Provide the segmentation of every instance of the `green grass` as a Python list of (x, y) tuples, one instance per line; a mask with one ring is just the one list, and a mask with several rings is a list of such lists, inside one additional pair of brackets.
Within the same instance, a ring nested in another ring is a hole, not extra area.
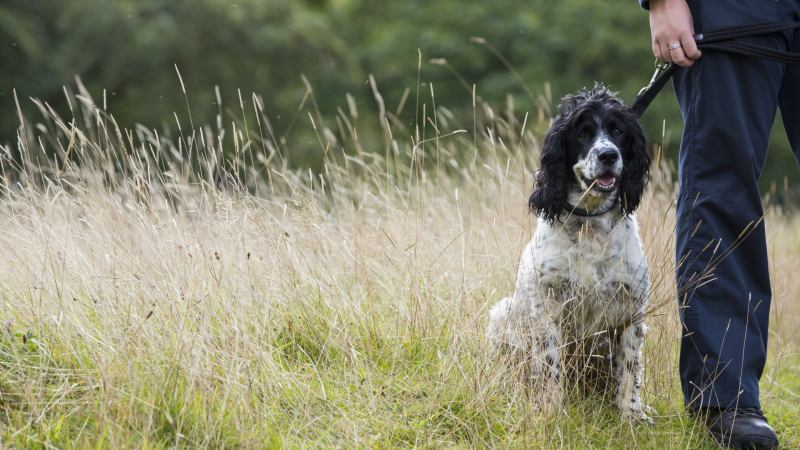
[[(465, 347), (455, 354), (442, 337), (414, 335), (385, 339), (376, 338), (367, 331), (347, 324), (335, 333), (352, 334), (353, 348), (344, 348), (334, 341), (321, 343), (316, 330), (311, 337), (298, 328), (292, 338), (279, 330), (270, 348), (275, 365), (271, 371), (255, 369), (249, 377), (250, 385), (226, 386), (222, 370), (217, 379), (198, 380), (184, 367), (153, 355), (147, 355), (147, 361), (129, 361), (131, 373), (115, 376), (86, 365), (82, 355), (48, 351), (50, 338), (56, 341), (57, 329), (42, 330), (42, 337), (20, 332), (4, 334), (2, 342), (3, 445), (20, 448), (92, 448), (147, 447), (279, 448), (349, 446), (388, 448), (421, 446), (531, 448), (717, 448), (698, 426), (683, 413), (679, 392), (646, 392), (646, 397), (659, 413), (654, 426), (637, 426), (621, 421), (609, 401), (590, 396), (572, 396), (563, 412), (551, 417), (539, 416), (531, 406), (533, 399), (509, 372), (507, 383), (480, 379), (481, 371), (499, 370)], [(764, 383), (767, 411), (787, 448), (799, 442), (796, 426), (800, 418), (795, 402), (784, 397), (787, 391), (797, 392), (800, 372), (796, 365), (777, 370), (773, 381)], [(650, 371), (647, 376), (675, 377), (674, 373), (654, 374)], [(71, 345), (93, 345), (86, 342), (72, 341)], [(325, 321), (318, 322), (319, 329), (326, 329)]]
[[(39, 128), (26, 121), (20, 129), (19, 158), (2, 162), (20, 183), (5, 179), (0, 187), (4, 231), (0, 238), (0, 297), (0, 447), (9, 448), (597, 448), (692, 449), (717, 447), (683, 411), (677, 372), (678, 323), (674, 299), (672, 176), (668, 162), (655, 166), (652, 185), (639, 217), (651, 270), (653, 311), (645, 351), (644, 400), (658, 411), (653, 427), (622, 422), (608, 400), (567, 390), (569, 400), (553, 414), (542, 413), (534, 388), (513, 362), (492, 355), (483, 336), (488, 308), (512, 290), (519, 253), (536, 226), (525, 206), (544, 120), (528, 123), (478, 101), (476, 135), (448, 128), (446, 109), (421, 122), (425, 141), (385, 121), (386, 148), (364, 152), (354, 133), (347, 136), (330, 129), (320, 130), (320, 142), (329, 154), (322, 176), (291, 170), (279, 163), (291, 149), (279, 141), (261, 140), (253, 129), (269, 130), (266, 123), (249, 124), (250, 134), (233, 134), (222, 151), (208, 129), (166, 138), (147, 130), (116, 133), (115, 123), (92, 104), (86, 92), (72, 101), (81, 120), (66, 122), (46, 112)], [(796, 268), (800, 262), (800, 220), (773, 207), (767, 218), (774, 290), (769, 363), (761, 384), (766, 411), (786, 448), (800, 447), (800, 357), (797, 353), (800, 312)], [(237, 183), (220, 182), (225, 173), (243, 174)], [(46, 160), (39, 152), (38, 142), (56, 152)]]

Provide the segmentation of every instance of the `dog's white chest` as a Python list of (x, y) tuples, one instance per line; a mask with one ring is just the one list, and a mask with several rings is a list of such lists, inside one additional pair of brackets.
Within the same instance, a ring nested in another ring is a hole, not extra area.
[(538, 230), (534, 240), (534, 267), (538, 280), (538, 288), (550, 305), (550, 314), (555, 313), (569, 322), (576, 333), (585, 334), (621, 326), (631, 319), (637, 309), (637, 299), (643, 298), (647, 288), (646, 265), (635, 223), (622, 222), (594, 228), (584, 227), (580, 230), (558, 229), (556, 225)]

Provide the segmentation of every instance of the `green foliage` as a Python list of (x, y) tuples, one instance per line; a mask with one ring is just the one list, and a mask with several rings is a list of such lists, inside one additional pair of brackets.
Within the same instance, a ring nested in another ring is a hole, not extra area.
[[(437, 104), (446, 106), (465, 129), (472, 127), (472, 85), (489, 104), (503, 104), (508, 94), (514, 96), (516, 113), (534, 112), (539, 104), (555, 105), (561, 95), (602, 80), (629, 100), (650, 76), (651, 60), (647, 15), (632, 1), (611, 3), (580, 0), (498, 0), (490, 4), (478, 2), (428, 1), (377, 2), (365, 0), (310, 0), (291, 2), (280, 0), (36, 0), (7, 0), (0, 8), (0, 63), (5, 69), (0, 78), (0, 143), (13, 142), (18, 121), (12, 97), (14, 88), (29, 113), (28, 97), (41, 98), (62, 112), (68, 107), (62, 90), (80, 76), (100, 105), (104, 103), (121, 124), (141, 123), (152, 129), (175, 128), (176, 111), (185, 130), (191, 124), (176, 66), (186, 88), (193, 125), (233, 120), (222, 105), (238, 110), (240, 104), (249, 113), (252, 92), (260, 96), (280, 143), (291, 142), (291, 165), (319, 167), (323, 153), (308, 121), (308, 113), (333, 124), (339, 107), (346, 108), (345, 93), (352, 93), (361, 112), (376, 111), (367, 77), (373, 73), (389, 108), (412, 133), (420, 118), (416, 100), (418, 88), (424, 96), (434, 90)], [(663, 120), (667, 123), (667, 155), (675, 157), (681, 123), (674, 97), (666, 91), (643, 120), (652, 140), (661, 142)], [(780, 180), (794, 166), (783, 134), (773, 142), (768, 177)], [(314, 94), (309, 97), (301, 75), (307, 77)], [(222, 104), (217, 104), (216, 85), (221, 90)], [(470, 38), (485, 37), (485, 45)], [(361, 130), (368, 143), (370, 131)]]

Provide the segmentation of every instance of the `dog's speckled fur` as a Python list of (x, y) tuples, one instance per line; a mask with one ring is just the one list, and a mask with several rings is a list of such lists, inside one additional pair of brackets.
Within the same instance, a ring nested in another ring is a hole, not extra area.
[[(539, 378), (549, 401), (560, 402), (564, 349), (571, 343), (602, 337), (609, 343), (607, 356), (615, 383), (614, 400), (624, 418), (650, 422), (640, 396), (642, 369), (641, 349), (646, 331), (644, 316), (649, 286), (647, 267), (634, 210), (638, 205), (647, 180), (650, 161), (641, 128), (625, 107), (605, 87), (597, 87), (566, 98), (546, 137), (534, 193), (530, 201), (531, 208), (540, 215), (534, 237), (522, 253), (514, 294), (495, 305), (490, 312), (487, 336), (496, 346), (516, 351), (528, 356), (533, 374)], [(572, 206), (578, 206), (598, 215), (585, 217), (572, 214)], [(612, 178), (616, 181), (612, 189), (593, 189), (600, 179), (606, 182)], [(605, 163), (597, 155), (607, 153)], [(613, 162), (608, 152), (618, 155)]]

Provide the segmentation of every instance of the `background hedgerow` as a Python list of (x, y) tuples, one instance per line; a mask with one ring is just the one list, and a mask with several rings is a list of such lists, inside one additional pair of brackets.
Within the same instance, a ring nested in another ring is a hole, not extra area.
[[(219, 111), (226, 119), (240, 92), (256, 92), (264, 98), (263, 105), (273, 123), (277, 140), (291, 142), (290, 167), (320, 170), (325, 156), (297, 106), (307, 99), (309, 87), (314, 87), (314, 102), (305, 105), (333, 125), (344, 102), (358, 105), (360, 140), (367, 145), (379, 144), (367, 123), (377, 123), (378, 109), (371, 100), (370, 74), (381, 80), (381, 92), (402, 124), (418, 123), (415, 96), (417, 84), (435, 85), (440, 105), (447, 105), (453, 120), (471, 123), (472, 108), (470, 93), (476, 85), (480, 97), (493, 105), (502, 104), (510, 93), (516, 102), (508, 107), (521, 116), (541, 105), (537, 92), (556, 92), (549, 105), (563, 94), (599, 80), (608, 83), (628, 101), (646, 83), (654, 69), (647, 12), (634, 2), (614, 4), (589, 0), (494, 0), (492, 4), (456, 0), (379, 2), (366, 0), (4, 0), (0, 3), (0, 67), (9, 68), (0, 72), (0, 146), (13, 144), (18, 120), (13, 109), (14, 89), (21, 98), (39, 98), (64, 115), (68, 109), (62, 90), (79, 76), (87, 87), (122, 124), (140, 123), (159, 130), (174, 125), (174, 110), (184, 103), (173, 68), (176, 64), (183, 73), (183, 82), (192, 94), (188, 100), (196, 123), (211, 123)], [(660, 135), (664, 118), (671, 126), (661, 143), (666, 156), (676, 158), (682, 121), (670, 84), (641, 120), (649, 134)], [(761, 186), (795, 184), (798, 179), (794, 158), (778, 115)], [(31, 115), (35, 109), (25, 101), (22, 110)], [(787, 200), (799, 200), (796, 188)]]
[[(78, 83), (75, 95), (67, 94), (72, 117), (61, 117), (44, 102), (32, 101), (40, 112), (35, 118), (21, 113), (17, 142), (2, 148), (0, 297), (0, 445), (18, 448), (292, 448), (305, 447), (716, 448), (700, 428), (683, 414), (676, 368), (679, 330), (673, 282), (673, 173), (669, 162), (656, 157), (653, 180), (639, 214), (653, 285), (646, 350), (645, 401), (658, 410), (654, 427), (635, 427), (620, 421), (611, 404), (598, 397), (573, 396), (564, 411), (551, 416), (541, 414), (515, 364), (490, 355), (483, 334), (489, 306), (512, 290), (519, 254), (536, 225), (526, 206), (541, 137), (551, 113), (544, 107), (534, 116), (516, 117), (512, 108), (496, 111), (475, 97), (474, 122), (464, 130), (455, 125), (447, 108), (435, 104), (435, 91), (422, 93), (417, 126), (408, 130), (388, 110), (373, 80), (382, 146), (365, 149), (358, 136), (356, 107), (341, 111), (335, 127), (326, 128), (314, 113), (302, 118), (326, 158), (320, 172), (288, 168), (283, 154), (288, 144), (275, 139), (257, 95), (237, 121), (219, 117), (215, 126), (194, 127), (189, 118), (179, 118), (177, 132), (169, 136), (141, 126), (125, 130)], [(762, 383), (765, 407), (787, 448), (800, 444), (800, 358), (798, 354), (800, 239), (798, 218), (773, 205), (767, 217), (774, 291), (769, 364)], [(659, 136), (652, 136), (654, 154), (660, 155)]]

